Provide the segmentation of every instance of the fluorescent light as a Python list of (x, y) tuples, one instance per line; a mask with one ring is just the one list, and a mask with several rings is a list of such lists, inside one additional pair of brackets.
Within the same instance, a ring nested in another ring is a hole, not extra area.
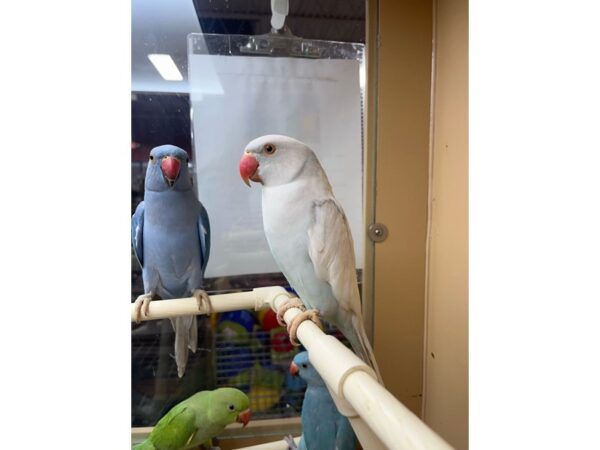
[(166, 54), (149, 54), (148, 57), (156, 69), (165, 80), (170, 81), (182, 81), (183, 79), (182, 75), (170, 55)]

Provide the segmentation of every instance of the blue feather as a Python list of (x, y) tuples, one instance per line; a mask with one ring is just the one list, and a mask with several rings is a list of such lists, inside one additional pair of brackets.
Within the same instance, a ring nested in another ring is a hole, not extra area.
[(356, 437), (348, 419), (338, 411), (325, 383), (309, 361), (308, 354), (305, 350), (294, 357), (293, 362), (298, 369), (298, 374), (307, 384), (301, 415), (303, 433), (298, 448), (302, 450), (354, 450), (356, 446)]
[[(135, 253), (141, 265), (145, 292), (163, 299), (189, 297), (204, 284), (204, 271), (207, 265), (210, 252), (210, 227), (208, 214), (196, 196), (188, 169), (188, 157), (186, 151), (174, 146), (167, 145), (154, 148), (151, 152), (145, 180), (145, 200), (139, 204), (132, 218), (132, 242)], [(175, 356), (179, 375), (183, 376), (188, 357), (188, 348), (195, 352), (197, 345), (196, 315), (171, 320), (176, 333), (175, 344)]]

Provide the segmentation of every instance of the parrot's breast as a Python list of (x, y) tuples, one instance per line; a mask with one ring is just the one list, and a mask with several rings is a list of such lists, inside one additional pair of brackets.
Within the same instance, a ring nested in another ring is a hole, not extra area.
[(147, 195), (145, 201), (145, 219), (143, 233), (144, 256), (143, 279), (146, 292), (153, 291), (163, 299), (184, 297), (189, 296), (194, 289), (202, 286), (201, 251), (197, 219), (200, 209), (199, 202), (192, 196), (179, 192), (171, 191)]

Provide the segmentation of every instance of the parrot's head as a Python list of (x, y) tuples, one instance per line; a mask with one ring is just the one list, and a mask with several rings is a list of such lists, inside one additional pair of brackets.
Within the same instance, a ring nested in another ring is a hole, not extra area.
[(245, 428), (251, 418), (251, 412), (249, 408), (250, 402), (246, 394), (239, 390), (234, 388), (225, 387), (212, 391), (208, 416), (210, 421), (225, 426), (235, 422), (242, 423)]
[(255, 139), (248, 143), (240, 162), (240, 174), (243, 181), (250, 187), (249, 180), (260, 183), (266, 186), (275, 186), (290, 183), (303, 171), (309, 161), (316, 160), (314, 153), (307, 145), (290, 137), (279, 135), (267, 135)]
[(294, 376), (299, 376), (309, 385), (324, 385), (324, 381), (316, 370), (312, 365), (309, 360), (308, 352), (304, 351), (296, 355), (290, 365), (289, 372)]
[(153, 191), (165, 191), (169, 190), (186, 191), (192, 188), (192, 180), (188, 168), (189, 158), (186, 151), (178, 147), (171, 145), (163, 145), (154, 148), (150, 153), (145, 182), (145, 189)]

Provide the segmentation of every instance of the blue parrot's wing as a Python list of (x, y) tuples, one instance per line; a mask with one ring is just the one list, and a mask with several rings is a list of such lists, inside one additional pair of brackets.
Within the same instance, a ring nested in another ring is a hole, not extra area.
[(198, 220), (198, 226), (199, 238), (201, 249), (201, 255), (202, 261), (201, 265), (202, 273), (204, 273), (206, 267), (209, 259), (210, 251), (210, 224), (208, 214), (206, 210), (202, 204), (200, 204), (200, 212)]
[(305, 399), (303, 403), (301, 419), (302, 419), (303, 437), (305, 447), (310, 450), (315, 449), (334, 449), (336, 440), (336, 426), (334, 413), (337, 416), (337, 410), (334, 405), (327, 388), (323, 386), (310, 388), (305, 395)]
[(136, 256), (141, 266), (143, 267), (143, 236), (144, 214), (144, 203), (142, 200), (138, 205), (134, 214), (132, 217), (131, 227), (132, 241), (133, 248)]
[(340, 416), (337, 420), (336, 447), (334, 448), (341, 450), (353, 450), (356, 446), (356, 440), (354, 432), (350, 424), (349, 420), (345, 417), (340, 415)]

